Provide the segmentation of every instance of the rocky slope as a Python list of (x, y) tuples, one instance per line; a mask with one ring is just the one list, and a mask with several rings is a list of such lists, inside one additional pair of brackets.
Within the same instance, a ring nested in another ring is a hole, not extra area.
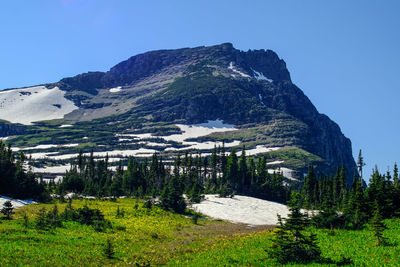
[[(64, 79), (56, 83), (44, 85), (47, 89), (63, 91), (66, 99), (71, 101), (50, 104), (62, 110), (69, 110), (63, 118), (34, 124), (31, 128), (40, 129), (40, 134), (49, 138), (45, 140), (37, 135), (29, 140), (22, 135), (9, 141), (21, 146), (26, 146), (34, 144), (76, 142), (80, 143), (79, 149), (90, 149), (109, 151), (114, 149), (149, 149), (172, 156), (171, 151), (184, 150), (210, 152), (209, 148), (205, 149), (204, 142), (212, 142), (224, 141), (233, 143), (239, 149), (243, 145), (250, 149), (265, 147), (279, 147), (279, 151), (270, 152), (269, 157), (272, 162), (281, 162), (276, 167), (286, 167), (296, 170), (298, 174), (304, 173), (307, 165), (311, 163), (319, 166), (322, 172), (333, 172), (338, 166), (345, 165), (350, 181), (355, 173), (355, 164), (352, 155), (350, 140), (343, 135), (338, 125), (325, 115), (319, 113), (302, 91), (292, 82), (284, 61), (271, 50), (250, 50), (246, 52), (235, 49), (231, 44), (227, 43), (216, 46), (153, 51), (134, 56), (114, 66), (107, 72), (91, 72)], [(222, 121), (226, 124), (236, 125), (234, 131), (215, 132), (205, 136), (194, 136), (191, 141), (197, 141), (203, 144), (195, 146), (172, 141), (165, 137), (183, 130), (175, 125), (189, 125), (203, 123), (208, 121)], [(139, 133), (148, 134), (146, 139), (133, 136), (121, 141), (121, 135), (134, 135)], [(163, 144), (154, 145), (156, 139), (162, 139)], [(13, 121), (0, 114), (0, 119)], [(74, 108), (64, 109), (65, 103)], [(74, 151), (70, 148), (66, 153)], [(99, 144), (105, 148), (99, 149)]]

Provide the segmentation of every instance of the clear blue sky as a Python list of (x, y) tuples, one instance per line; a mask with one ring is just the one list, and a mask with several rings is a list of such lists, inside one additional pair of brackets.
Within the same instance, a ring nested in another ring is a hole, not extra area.
[(113, 1), (91, 0), (2, 0), (0, 8), (0, 89), (28, 86), (57, 81), (61, 78), (95, 70), (104, 71), (133, 55), (150, 50), (212, 45), (231, 41), (236, 48), (243, 50), (264, 48), (276, 51), (286, 62), (294, 83), (300, 87), (320, 111), (338, 123), (345, 135), (352, 140), (355, 158), (361, 147), (367, 164), (365, 171), (369, 174), (376, 163), (381, 171), (399, 161), (400, 133), (399, 107), (400, 93), (400, 1), (394, 0), (349, 1), (345, 0), (325, 1), (315, 0), (237, 1), (231, 0), (207, 1), (167, 0), (151, 1), (117, 0)]

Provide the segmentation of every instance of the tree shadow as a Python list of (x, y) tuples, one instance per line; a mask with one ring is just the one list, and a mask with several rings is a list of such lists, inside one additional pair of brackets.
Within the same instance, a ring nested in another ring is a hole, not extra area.
[(316, 261), (316, 263), (325, 264), (333, 264), (337, 266), (343, 266), (352, 265), (353, 263), (353, 262), (350, 257), (340, 256), (342, 257), (338, 260), (336, 260), (336, 261), (329, 258), (321, 257)]

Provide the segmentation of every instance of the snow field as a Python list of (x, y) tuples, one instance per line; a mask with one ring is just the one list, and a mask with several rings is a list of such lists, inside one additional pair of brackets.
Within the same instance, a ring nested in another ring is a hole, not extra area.
[[(201, 142), (196, 142), (186, 141), (187, 139), (203, 137), (208, 135), (212, 133), (232, 131), (238, 130), (234, 125), (228, 124), (224, 124), (222, 120), (215, 120), (213, 121), (209, 121), (206, 123), (196, 124), (192, 125), (176, 124), (177, 128), (178, 126), (183, 133), (166, 136), (154, 136), (150, 133), (134, 134), (117, 134), (116, 137), (124, 137), (119, 139), (120, 142), (130, 141), (132, 137), (135, 140), (139, 140), (155, 138), (160, 138), (166, 141), (173, 141), (179, 143), (187, 147), (181, 148), (168, 147), (163, 151), (179, 151), (191, 149), (212, 149), (216, 146), (222, 146), (222, 142), (215, 142), (211, 141)], [(151, 146), (157, 146), (161, 147), (170, 145), (166, 144), (146, 141), (148, 142), (142, 141), (138, 144), (143, 144)], [(225, 147), (232, 147), (240, 145), (240, 141), (236, 140), (229, 143), (225, 143)]]
[(11, 149), (14, 151), (34, 150), (41, 149), (47, 149), (57, 147), (75, 147), (80, 145), (76, 143), (74, 144), (70, 144), (58, 145), (52, 144), (38, 145), (34, 147), (28, 147), (24, 148), (14, 147)]
[(4, 196), (0, 196), (0, 209), (2, 208), (4, 203), (9, 200), (11, 200), (11, 202), (14, 208), (18, 208), (23, 206), (26, 205), (30, 204), (34, 204), (37, 203), (31, 200), (25, 200), (13, 199), (9, 197)]
[(66, 165), (48, 166), (47, 167), (39, 168), (34, 167), (32, 168), (33, 172), (38, 173), (64, 173), (68, 170), (70, 170), (71, 166), (72, 165), (68, 164)]
[(13, 90), (0, 91), (0, 119), (6, 120), (15, 123), (19, 123), (29, 125), (36, 121), (59, 119), (63, 118), (67, 114), (78, 108), (72, 101), (68, 100), (64, 97), (65, 92), (56, 87), (48, 89), (44, 86), (37, 86), (33, 87)]
[(196, 211), (213, 218), (225, 220), (237, 223), (242, 223), (250, 225), (275, 225), (278, 223), (277, 214), (281, 215), (283, 218), (287, 217), (289, 211), (286, 205), (274, 202), (251, 197), (245, 196), (237, 195), (232, 198), (221, 198), (216, 195), (211, 194), (205, 195), (205, 199), (199, 204), (193, 204), (191, 208)]
[[(282, 148), (280, 147), (267, 147), (263, 145), (257, 145), (256, 147), (252, 149), (246, 150), (246, 156), (250, 156), (255, 155), (262, 153), (268, 153), (266, 152), (276, 151)], [(242, 152), (240, 151), (236, 153), (238, 155), (236, 156), (241, 156)]]

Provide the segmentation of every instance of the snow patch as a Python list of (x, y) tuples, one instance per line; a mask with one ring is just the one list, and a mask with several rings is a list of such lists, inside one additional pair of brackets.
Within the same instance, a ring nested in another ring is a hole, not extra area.
[[(139, 144), (143, 144), (147, 146), (163, 147), (166, 147), (171, 145), (169, 144), (161, 143), (146, 141), (141, 141), (137, 143)], [(122, 140), (120, 139), (119, 139), (120, 141)]]
[(109, 89), (109, 92), (114, 93), (121, 91), (121, 88), (123, 87), (119, 86), (118, 87)]
[(163, 136), (159, 137), (167, 141), (173, 141), (177, 142), (184, 143), (184, 140), (192, 138), (196, 138), (206, 136), (212, 133), (232, 131), (237, 130), (234, 125), (229, 124), (225, 124), (220, 120), (213, 121), (209, 121), (205, 123), (190, 125), (177, 124), (176, 126), (180, 128), (183, 133), (179, 134), (176, 134), (168, 136)]
[[(219, 146), (221, 147), (223, 146), (223, 142), (217, 141), (219, 142), (208, 141), (206, 142), (201, 143), (197, 142), (182, 142), (186, 145), (190, 145), (187, 147), (179, 148), (175, 148), (171, 147), (164, 150), (166, 151), (174, 151), (193, 150), (195, 149), (200, 150), (209, 150)], [(227, 143), (224, 144), (225, 148), (234, 147), (239, 145), (241, 141), (235, 140), (234, 141)]]
[[(257, 145), (256, 147), (252, 149), (246, 150), (246, 156), (250, 156), (273, 151), (276, 151), (282, 148), (280, 147), (267, 147), (263, 145)], [(240, 151), (236, 153), (238, 154), (236, 155), (241, 156), (242, 152)]]
[(67, 144), (61, 145), (49, 144), (46, 144), (42, 145), (38, 145), (34, 147), (27, 147), (23, 148), (15, 147), (11, 150), (15, 151), (32, 150), (41, 149), (46, 149), (58, 147), (60, 148), (63, 147), (75, 147), (80, 145), (78, 144)]
[(236, 223), (242, 223), (252, 225), (275, 225), (278, 223), (277, 214), (281, 215), (284, 218), (288, 216), (289, 211), (286, 205), (274, 202), (246, 196), (237, 195), (232, 198), (221, 198), (216, 195), (205, 195), (205, 199), (201, 203), (192, 205), (192, 209), (211, 217), (230, 221)]
[(68, 170), (70, 170), (71, 166), (72, 165), (68, 164), (66, 165), (48, 166), (47, 167), (39, 168), (33, 167), (32, 170), (33, 172), (38, 173), (64, 173)]
[[(164, 141), (169, 141), (182, 142), (187, 139), (201, 137), (206, 136), (212, 133), (221, 132), (232, 131), (236, 130), (235, 125), (229, 124), (224, 124), (222, 120), (218, 120), (210, 121), (210, 120), (205, 123), (191, 125), (177, 124), (175, 125), (183, 132), (179, 134), (175, 134), (167, 136), (154, 136), (150, 133), (136, 134), (116, 134), (117, 137), (133, 137), (131, 138), (136, 139), (143, 140), (141, 139), (160, 138), (166, 140)], [(127, 141), (124, 138), (123, 141)]]
[(41, 152), (42, 153), (37, 152), (39, 153), (32, 153), (28, 155), (33, 159), (41, 159), (46, 158), (52, 155), (58, 154), (58, 152), (49, 152), (45, 153)]
[(255, 71), (254, 69), (250, 69), (254, 72), (254, 78), (256, 78), (258, 80), (265, 80), (271, 83), (273, 83), (273, 80), (266, 77), (265, 77), (263, 73)]
[(74, 125), (69, 124), (65, 124), (58, 127), (61, 128), (71, 127)]
[(250, 76), (236, 69), (236, 68), (233, 63), (234, 62), (230, 62), (229, 67), (228, 65), (228, 69), (229, 69), (243, 77), (248, 78), (250, 78)]
[[(50, 178), (43, 178), (43, 181), (47, 183), (53, 182), (56, 183), (61, 182), (63, 180), (63, 176), (56, 176), (54, 179)], [(50, 197), (57, 197), (56, 195), (52, 194), (50, 194)]]
[[(143, 134), (116, 134), (117, 137), (132, 137), (133, 139), (140, 140), (145, 139), (154, 138), (151, 133), (145, 133)], [(130, 139), (124, 139), (121, 141), (125, 141)]]
[[(139, 148), (141, 149), (131, 150), (115, 150), (111, 151), (93, 152), (93, 156), (96, 157), (103, 157), (103, 159), (107, 155), (110, 157), (120, 156), (125, 157), (133, 156), (144, 157), (151, 157), (153, 154), (158, 152), (157, 150), (144, 148)], [(49, 158), (56, 160), (61, 160), (75, 158), (79, 155), (77, 154), (66, 154), (62, 155), (45, 155)], [(83, 155), (87, 157), (90, 156), (90, 153), (84, 153)]]
[(65, 92), (56, 87), (49, 89), (44, 86), (38, 86), (29, 88), (1, 91), (0, 92), (0, 119), (6, 120), (15, 123), (19, 123), (29, 125), (33, 122), (38, 121), (57, 119), (61, 119), (67, 114), (79, 108), (72, 102), (64, 97)]
[(284, 163), (284, 161), (282, 160), (278, 160), (276, 161), (268, 162), (267, 165), (275, 165)]
[(263, 106), (264, 105), (265, 107), (265, 103), (263, 102), (263, 98), (261, 94), (257, 95), (259, 96), (259, 99)]
[(25, 200), (13, 199), (9, 197), (4, 196), (0, 196), (0, 209), (2, 208), (4, 203), (9, 200), (11, 201), (13, 207), (16, 208), (22, 207), (22, 206), (30, 204), (34, 204), (37, 203), (30, 199)]
[(297, 181), (293, 174), (294, 172), (293, 170), (285, 167), (280, 167), (282, 168), (272, 169), (268, 169), (268, 173), (273, 174), (271, 173), (277, 172), (281, 172), (284, 177), (290, 180)]

